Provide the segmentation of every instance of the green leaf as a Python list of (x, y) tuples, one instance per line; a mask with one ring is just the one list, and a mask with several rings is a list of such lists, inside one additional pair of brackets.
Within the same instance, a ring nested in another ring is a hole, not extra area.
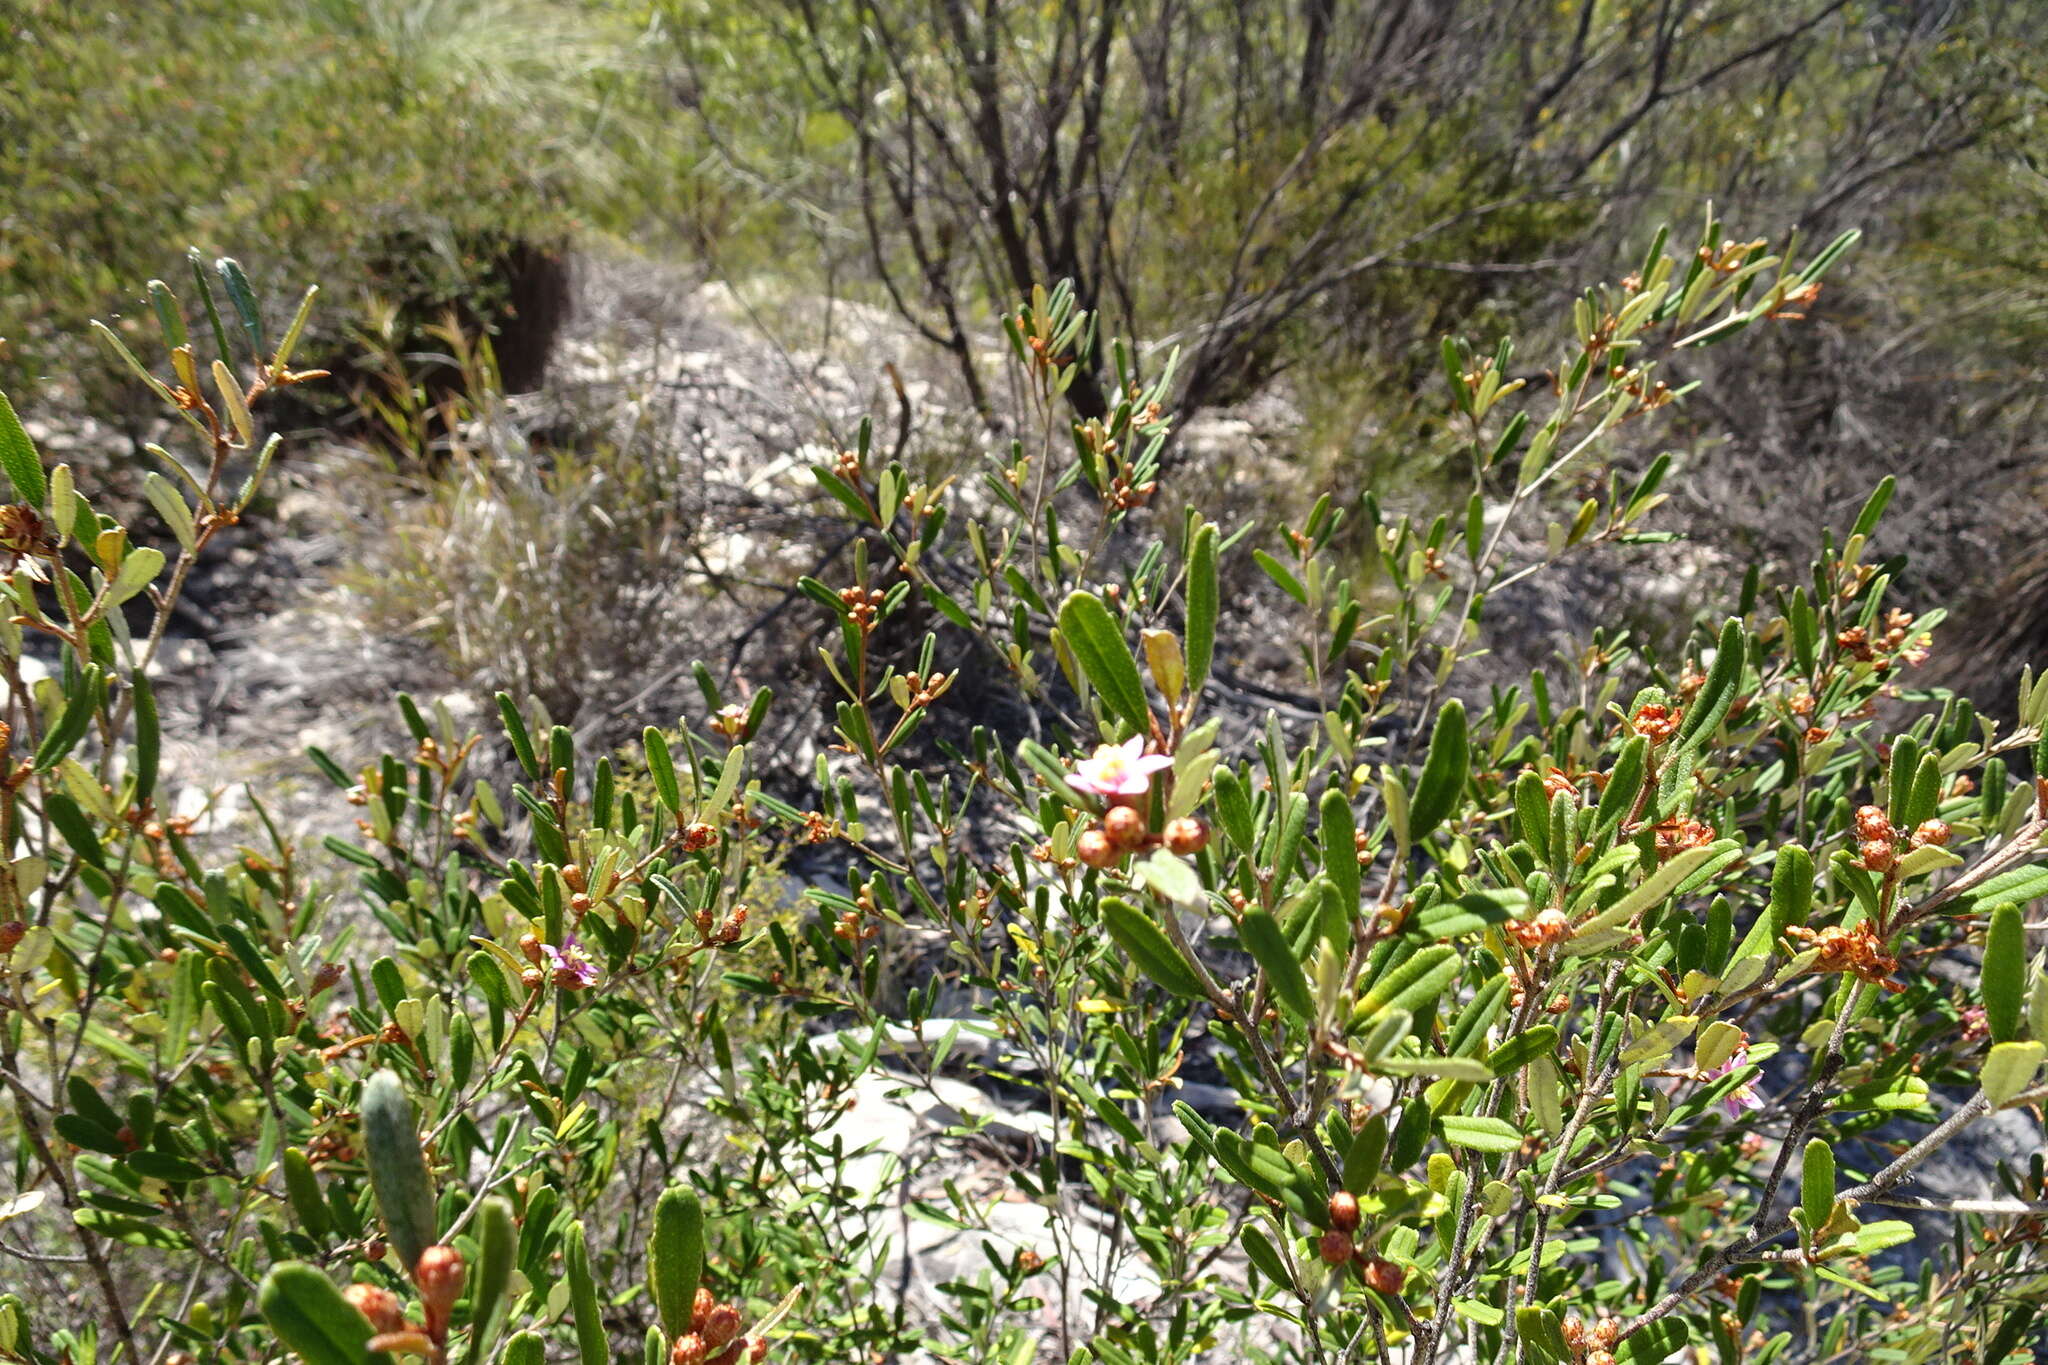
[(136, 782), (135, 800), (139, 803), (151, 797), (155, 789), (160, 764), (161, 736), (158, 712), (152, 686), (143, 671), (138, 668), (131, 675), (131, 691), (133, 696), (136, 731), (135, 745), (131, 770)]
[(1461, 965), (1459, 951), (1450, 945), (1437, 944), (1420, 949), (1373, 984), (1354, 1009), (1352, 1023), (1356, 1026), (1383, 1010), (1399, 1009), (1417, 1013), (1429, 1006), (1457, 974)]
[(2009, 901), (1993, 907), (1985, 938), (1980, 989), (1989, 1035), (1996, 1044), (2018, 1040), (2025, 1006), (2027, 965), (2025, 928), (2019, 908)]
[(1562, 1335), (1560, 1322), (1555, 1312), (1542, 1306), (1523, 1306), (1514, 1311), (1518, 1337), (1529, 1345), (1533, 1353), (1549, 1362), (1567, 1362), (1573, 1359), (1573, 1353)]
[(522, 1331), (508, 1340), (500, 1365), (545, 1365), (545, 1343), (542, 1337), (530, 1331)]
[(152, 547), (142, 546), (130, 549), (120, 565), (108, 595), (110, 604), (117, 604), (127, 601), (141, 592), (161, 573), (166, 561), (162, 552)]
[(477, 1218), (478, 1259), (469, 1288), (471, 1303), (471, 1333), (466, 1359), (470, 1365), (482, 1365), (503, 1323), (506, 1295), (517, 1255), (519, 1236), (510, 1204), (502, 1198), (493, 1196), (480, 1201)]
[(1624, 1066), (1644, 1062), (1658, 1060), (1671, 1054), (1680, 1042), (1692, 1034), (1699, 1021), (1697, 1016), (1673, 1016), (1660, 1022), (1631, 1041), (1620, 1053), (1619, 1060)]
[[(1893, 476), (1888, 475), (1881, 479), (1867, 499), (1851, 529), (1850, 536), (1867, 536), (1872, 533), (1887, 507), (1895, 491), (1896, 481)], [(1817, 259), (1815, 265), (1808, 267), (1809, 277), (1824, 268)], [(1833, 246), (1829, 250), (1839, 252)]]
[(4, 392), (0, 392), (0, 466), (13, 488), (16, 501), (26, 503), (33, 508), (41, 509), (47, 501), (48, 488), (40, 457)]
[(1854, 1243), (1857, 1254), (1865, 1256), (1872, 1255), (1892, 1247), (1912, 1241), (1916, 1235), (1913, 1225), (1902, 1220), (1884, 1220), (1861, 1226), (1854, 1235)]
[(1719, 638), (1715, 660), (1704, 684), (1683, 716), (1676, 746), (1679, 750), (1697, 750), (1710, 741), (1731, 707), (1740, 684), (1745, 663), (1746, 634), (1739, 619), (1730, 618), (1725, 624)]
[(665, 809), (673, 815), (681, 810), (681, 798), (678, 778), (665, 737), (657, 727), (647, 726), (643, 733), (643, 745), (650, 778), (654, 784), (657, 798)]
[(1198, 697), (1211, 671), (1219, 606), (1217, 559), (1218, 529), (1213, 523), (1206, 523), (1196, 530), (1189, 551), (1186, 586), (1186, 665), (1188, 693), (1191, 698)]
[(368, 1320), (346, 1300), (324, 1273), (302, 1262), (284, 1262), (274, 1267), (264, 1278), (258, 1294), (258, 1308), (278, 1339), (308, 1365), (364, 1365), (365, 1359), (385, 1363), (387, 1356), (366, 1352), (374, 1332)]
[(1809, 1233), (1817, 1233), (1829, 1222), (1835, 1203), (1835, 1164), (1831, 1145), (1825, 1138), (1815, 1137), (1808, 1142), (1803, 1156), (1800, 1179), (1800, 1202)]
[(702, 1208), (695, 1193), (681, 1186), (667, 1188), (657, 1203), (647, 1251), (649, 1282), (665, 1331), (673, 1338), (688, 1330), (703, 1260)]
[(1492, 892), (1470, 892), (1454, 901), (1436, 902), (1412, 914), (1403, 926), (1404, 932), (1439, 940), (1447, 940), (1483, 931), (1487, 927), (1505, 922), (1512, 917), (1511, 907), (1501, 899), (1501, 894)]
[(1624, 745), (1611, 771), (1598, 803), (1595, 826), (1596, 831), (1603, 832), (1616, 828), (1631, 809), (1647, 773), (1648, 740), (1641, 736), (1635, 736)]
[(1199, 976), (1157, 924), (1135, 905), (1118, 897), (1105, 897), (1100, 904), (1102, 921), (1111, 936), (1145, 975), (1172, 995), (1190, 999), (1207, 999), (1207, 993)]
[(1278, 1287), (1292, 1291), (1296, 1288), (1293, 1279), (1287, 1272), (1284, 1262), (1265, 1234), (1255, 1225), (1247, 1223), (1240, 1234), (1240, 1240), (1248, 1259), (1264, 1276)]
[(1266, 972), (1277, 1001), (1299, 1021), (1312, 1021), (1316, 1014), (1316, 1004), (1305, 974), (1283, 930), (1268, 912), (1259, 907), (1248, 911), (1239, 926), (1240, 940)]
[(1446, 1142), (1452, 1146), (1492, 1153), (1503, 1153), (1517, 1150), (1525, 1139), (1521, 1131), (1503, 1119), (1479, 1116), (1447, 1115), (1440, 1120)]
[(1099, 598), (1088, 592), (1075, 592), (1068, 597), (1059, 612), (1059, 628), (1088, 682), (1099, 692), (1111, 714), (1132, 730), (1143, 735), (1149, 730), (1149, 711), (1137, 662), (1116, 620)]
[(216, 261), (216, 269), (225, 287), (239, 322), (249, 341), (253, 355), (260, 362), (266, 353), (259, 311), (255, 297), (243, 270), (235, 259), (223, 257)]
[(1272, 581), (1298, 603), (1306, 607), (1308, 600), (1307, 592), (1295, 574), (1264, 550), (1255, 548), (1252, 552), (1253, 559)]
[(1550, 1024), (1539, 1024), (1509, 1038), (1485, 1058), (1487, 1069), (1496, 1077), (1511, 1074), (1535, 1059), (1553, 1053), (1558, 1045), (1559, 1031)]
[(542, 775), (527, 725), (509, 694), (500, 691), (495, 697), (504, 729), (523, 771), (531, 778), (536, 780)]
[(1993, 1108), (2002, 1107), (2027, 1089), (2040, 1067), (2047, 1048), (2039, 1041), (1999, 1043), (1992, 1047), (1982, 1067), (1981, 1080), (1983, 1091)]
[(1452, 698), (1439, 710), (1426, 758), (1409, 811), (1410, 839), (1419, 844), (1451, 813), (1467, 776), (1469, 755), (1466, 719), (1462, 702)]
[(581, 1365), (610, 1365), (610, 1356), (599, 1297), (590, 1272), (585, 1227), (579, 1219), (571, 1224), (563, 1240), (563, 1261), (570, 1292), (570, 1300)]
[(364, 1084), (360, 1109), (366, 1165), (378, 1207), (402, 1267), (409, 1273), (427, 1247), (436, 1244), (438, 1225), (433, 1191), (414, 1123), (414, 1109), (397, 1074), (381, 1069)]
[(294, 1147), (285, 1150), (282, 1167), (289, 1203), (301, 1227), (312, 1237), (323, 1238), (331, 1227), (330, 1211), (321, 1191), (317, 1177), (303, 1151)]

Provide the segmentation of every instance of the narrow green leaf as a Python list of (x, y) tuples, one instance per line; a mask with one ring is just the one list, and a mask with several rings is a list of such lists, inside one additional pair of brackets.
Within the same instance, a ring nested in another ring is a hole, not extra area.
[(685, 1187), (673, 1186), (658, 1199), (647, 1251), (649, 1282), (665, 1331), (673, 1338), (687, 1332), (703, 1260), (702, 1208), (696, 1195)]
[(15, 491), (15, 500), (39, 509), (44, 506), (48, 498), (48, 487), (40, 457), (4, 392), (0, 392), (0, 466)]
[(581, 1365), (611, 1365), (599, 1296), (590, 1271), (584, 1224), (579, 1220), (571, 1223), (563, 1242), (563, 1261), (570, 1292), (570, 1302)]
[(483, 1365), (502, 1326), (508, 1304), (506, 1296), (517, 1255), (519, 1235), (509, 1202), (494, 1195), (481, 1201), (475, 1225), (480, 1254), (470, 1282), (471, 1331), (466, 1359), (470, 1365)]
[(1145, 975), (1172, 995), (1190, 999), (1205, 999), (1207, 994), (1199, 977), (1165, 933), (1138, 907), (1120, 898), (1106, 896), (1101, 903), (1102, 922), (1111, 936)]
[(1245, 915), (1239, 927), (1240, 940), (1266, 972), (1277, 1001), (1300, 1022), (1312, 1021), (1316, 1013), (1315, 999), (1304, 973), (1283, 930), (1267, 911), (1255, 907)]
[(1187, 686), (1190, 697), (1198, 697), (1211, 671), (1219, 603), (1217, 559), (1218, 530), (1214, 524), (1206, 523), (1195, 531), (1189, 554), (1186, 587), (1186, 654)]
[(1059, 628), (1087, 680), (1101, 696), (1112, 715), (1133, 731), (1144, 735), (1149, 729), (1149, 712), (1137, 663), (1118, 623), (1100, 599), (1088, 592), (1075, 592), (1068, 597), (1059, 613)]
[(1409, 810), (1410, 839), (1418, 845), (1450, 814), (1464, 785), (1468, 770), (1468, 740), (1465, 712), (1461, 701), (1453, 698), (1440, 709), (1434, 726), (1428, 752)]
[(402, 1267), (409, 1272), (427, 1247), (436, 1243), (438, 1227), (433, 1190), (415, 1127), (413, 1107), (397, 1074), (381, 1069), (364, 1084), (360, 1108), (366, 1166), (379, 1210)]
[(643, 733), (643, 744), (649, 775), (655, 787), (657, 799), (672, 814), (681, 811), (681, 796), (678, 778), (665, 737), (657, 727), (647, 726)]
[(1503, 1153), (1517, 1150), (1522, 1144), (1525, 1135), (1505, 1120), (1491, 1117), (1456, 1115), (1446, 1115), (1440, 1120), (1445, 1140), (1451, 1146), (1491, 1153)]
[(2027, 965), (2025, 929), (2019, 907), (2007, 901), (1993, 908), (1986, 933), (1980, 987), (1986, 1022), (1991, 1039), (1996, 1043), (2018, 1040), (2025, 1006)]
[(1803, 1155), (1800, 1179), (1800, 1202), (1809, 1233), (1816, 1233), (1825, 1226), (1831, 1217), (1835, 1201), (1835, 1168), (1832, 1146), (1825, 1138), (1815, 1137), (1808, 1142)]
[(346, 1300), (324, 1273), (309, 1264), (288, 1261), (275, 1266), (264, 1278), (258, 1294), (258, 1308), (280, 1341), (308, 1365), (364, 1365), (365, 1359), (381, 1363), (389, 1359), (381, 1353), (370, 1354), (366, 1347), (374, 1334), (370, 1322)]

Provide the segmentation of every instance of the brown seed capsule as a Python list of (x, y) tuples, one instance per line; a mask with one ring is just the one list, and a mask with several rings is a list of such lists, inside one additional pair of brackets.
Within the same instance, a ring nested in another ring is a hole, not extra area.
[(1399, 1266), (1389, 1261), (1375, 1257), (1366, 1261), (1362, 1267), (1361, 1274), (1366, 1285), (1376, 1291), (1390, 1296), (1399, 1294), (1405, 1283), (1405, 1271)]
[(1115, 806), (1105, 813), (1102, 825), (1103, 831), (1113, 845), (1121, 851), (1130, 851), (1143, 843), (1148, 832), (1146, 819), (1140, 811), (1130, 806)]
[(1915, 847), (1930, 845), (1945, 846), (1952, 836), (1952, 828), (1945, 822), (1938, 819), (1929, 819), (1916, 827), (1911, 840)]
[(759, 1365), (767, 1356), (769, 1344), (765, 1337), (757, 1337), (748, 1339), (747, 1348), (747, 1359), (754, 1365)]
[(1348, 1233), (1355, 1231), (1360, 1223), (1360, 1208), (1357, 1198), (1348, 1191), (1339, 1191), (1331, 1196), (1328, 1202), (1328, 1214), (1331, 1221), (1338, 1230)]
[(737, 1337), (741, 1324), (740, 1312), (733, 1305), (721, 1303), (712, 1308), (706, 1318), (700, 1333), (707, 1348), (714, 1351), (721, 1350)]
[(704, 1365), (708, 1357), (708, 1352), (700, 1336), (693, 1332), (677, 1338), (671, 1350), (670, 1357), (671, 1365)]
[(22, 940), (26, 936), (27, 926), (20, 920), (10, 920), (0, 924), (0, 953), (11, 952)]
[(387, 1244), (381, 1239), (373, 1238), (364, 1244), (363, 1254), (366, 1259), (375, 1262), (383, 1260), (387, 1252)]
[(713, 1309), (717, 1306), (715, 1297), (707, 1287), (700, 1286), (696, 1291), (693, 1299), (691, 1325), (692, 1331), (701, 1331)]
[(1182, 817), (1168, 822), (1163, 832), (1163, 840), (1169, 850), (1177, 855), (1190, 856), (1200, 852), (1207, 845), (1209, 838), (1209, 828), (1203, 821), (1189, 817)]
[(530, 932), (522, 935), (518, 941), (518, 947), (521, 954), (530, 963), (538, 965), (543, 961), (543, 945), (536, 934)]
[(1874, 872), (1885, 872), (1894, 865), (1895, 857), (1893, 846), (1888, 839), (1872, 839), (1861, 843), (1860, 850), (1862, 867)]
[(364, 1283), (352, 1283), (343, 1289), (343, 1298), (361, 1312), (378, 1334), (404, 1330), (402, 1303), (396, 1295), (381, 1287)]
[(1595, 1347), (1604, 1350), (1611, 1349), (1618, 1341), (1620, 1333), (1620, 1324), (1617, 1318), (1601, 1318), (1594, 1323), (1590, 1333), (1590, 1340)]
[(1348, 1231), (1333, 1229), (1322, 1234), (1318, 1246), (1320, 1257), (1330, 1265), (1341, 1265), (1351, 1260), (1356, 1250), (1353, 1239)]
[(316, 969), (313, 980), (313, 990), (316, 995), (337, 985), (344, 975), (344, 970), (339, 963), (325, 963)]
[(1087, 866), (1100, 869), (1113, 865), (1121, 855), (1107, 835), (1099, 829), (1091, 829), (1079, 834), (1075, 846), (1076, 856)]
[(538, 968), (529, 968), (521, 973), (522, 985), (530, 992), (539, 990), (547, 979), (546, 974)]

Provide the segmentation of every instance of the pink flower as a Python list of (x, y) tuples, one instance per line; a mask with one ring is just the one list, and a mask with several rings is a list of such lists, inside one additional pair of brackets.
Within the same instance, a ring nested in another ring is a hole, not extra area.
[[(1740, 1119), (1744, 1113), (1762, 1109), (1765, 1102), (1756, 1094), (1753, 1083), (1745, 1082), (1721, 1098), (1719, 1103), (1725, 1113), (1732, 1119)], [(1738, 1067), (1746, 1064), (1747, 1046), (1738, 1047), (1721, 1065), (1699, 1076), (1704, 1083), (1718, 1080), (1730, 1074)]]
[(596, 983), (599, 973), (596, 965), (573, 934), (565, 934), (563, 945), (541, 944), (540, 950), (556, 984), (560, 987), (571, 990), (584, 989)]
[(1076, 789), (1106, 797), (1140, 797), (1148, 792), (1152, 773), (1172, 767), (1173, 759), (1167, 755), (1145, 753), (1143, 736), (1134, 736), (1121, 745), (1100, 745), (1093, 756), (1077, 764), (1070, 782)]

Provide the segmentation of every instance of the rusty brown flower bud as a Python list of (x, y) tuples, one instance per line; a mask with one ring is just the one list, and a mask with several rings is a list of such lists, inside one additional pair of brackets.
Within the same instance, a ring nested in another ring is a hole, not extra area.
[(28, 928), (21, 920), (10, 920), (0, 924), (0, 953), (10, 953), (25, 937)]
[(1953, 831), (1947, 823), (1939, 819), (1929, 819), (1917, 826), (1912, 837), (1912, 842), (1915, 847), (1928, 845), (1945, 846), (1952, 837)]
[(521, 935), (518, 941), (518, 947), (521, 954), (529, 963), (539, 965), (543, 959), (543, 946), (538, 935), (529, 932)]
[(529, 968), (521, 973), (521, 984), (530, 992), (538, 990), (544, 985), (547, 978), (546, 974), (538, 968)]
[(381, 1287), (364, 1283), (352, 1283), (343, 1290), (343, 1298), (364, 1315), (376, 1333), (390, 1333), (405, 1330), (402, 1303), (395, 1294)]
[(1210, 832), (1206, 822), (1190, 817), (1182, 817), (1168, 822), (1163, 833), (1164, 843), (1171, 852), (1184, 856), (1191, 856), (1200, 852), (1208, 843)]
[(334, 987), (343, 978), (344, 968), (339, 963), (323, 963), (315, 972), (313, 979), (313, 993), (318, 994)]
[(1361, 1271), (1362, 1278), (1367, 1286), (1380, 1293), (1392, 1296), (1400, 1293), (1405, 1283), (1405, 1272), (1399, 1265), (1375, 1256), (1365, 1262)]
[(1142, 845), (1148, 832), (1147, 822), (1143, 814), (1133, 807), (1125, 806), (1114, 806), (1104, 815), (1101, 830), (1119, 851), (1128, 851)]
[(1887, 871), (1894, 865), (1895, 855), (1892, 843), (1887, 839), (1872, 839), (1863, 842), (1860, 846), (1861, 862), (1863, 867), (1871, 871), (1881, 873)]
[(1112, 866), (1121, 855), (1107, 834), (1098, 829), (1090, 829), (1079, 835), (1076, 841), (1076, 856), (1087, 866), (1100, 869)]
[(701, 1331), (713, 1309), (717, 1306), (715, 1297), (709, 1288), (701, 1286), (695, 1292), (692, 1307), (691, 1327), (693, 1331)]
[(706, 1318), (700, 1334), (707, 1348), (714, 1351), (721, 1350), (737, 1337), (741, 1324), (740, 1312), (733, 1305), (722, 1303), (713, 1307)]
[(670, 1358), (671, 1365), (704, 1365), (709, 1356), (702, 1338), (694, 1332), (690, 1332), (678, 1338), (671, 1349)]
[(445, 1322), (447, 1313), (452, 1308), (462, 1289), (466, 1272), (465, 1260), (454, 1247), (436, 1244), (422, 1251), (414, 1268), (413, 1277), (431, 1324), (437, 1320)]
[(1322, 1234), (1318, 1244), (1319, 1255), (1327, 1263), (1334, 1266), (1343, 1264), (1351, 1260), (1356, 1250), (1354, 1240), (1348, 1231), (1333, 1229)]
[(1338, 1230), (1348, 1233), (1355, 1231), (1360, 1224), (1360, 1209), (1358, 1199), (1348, 1191), (1339, 1191), (1331, 1196), (1328, 1202), (1328, 1215), (1332, 1223)]

